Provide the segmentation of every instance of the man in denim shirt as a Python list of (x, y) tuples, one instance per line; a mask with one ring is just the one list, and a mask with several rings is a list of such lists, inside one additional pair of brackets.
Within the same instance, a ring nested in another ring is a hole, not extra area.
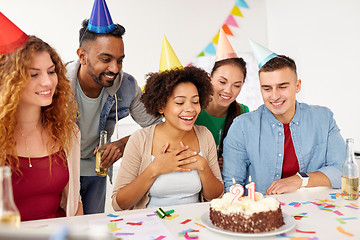
[(255, 111), (237, 117), (232, 124), (224, 143), (224, 164), (222, 173), (226, 191), (231, 187), (233, 177), (238, 184), (246, 185), (249, 175), (256, 184), (256, 191), (266, 194), (279, 194), (294, 191), (302, 187), (327, 186), (340, 189), (341, 183), (341, 168), (345, 155), (345, 144), (332, 113), (327, 107), (313, 106), (296, 101), (296, 94), (301, 90), (301, 81), (297, 77), (295, 61), (288, 57), (274, 54), (271, 59), (260, 66), (259, 75), (261, 91), (264, 104)]
[[(80, 118), (78, 123), (81, 133), (81, 193), (85, 214), (99, 213), (104, 212), (106, 189), (106, 177), (100, 177), (95, 175), (95, 150), (99, 143), (100, 130), (106, 130), (108, 133), (108, 141), (112, 135), (117, 121), (131, 114), (132, 117), (142, 128), (162, 121), (146, 113), (144, 106), (139, 100), (142, 92), (135, 79), (130, 75), (122, 71), (122, 64), (124, 57), (124, 45), (122, 37), (125, 32), (124, 27), (118, 24), (114, 24), (115, 29), (107, 33), (95, 33), (88, 30), (88, 20), (84, 20), (80, 32), (79, 40), (81, 45), (77, 51), (79, 60), (71, 62), (67, 65), (67, 76), (71, 82), (71, 86), (78, 104), (80, 113)], [(102, 160), (102, 167), (109, 169), (110, 180), (112, 172), (110, 168), (114, 162), (121, 158), (127, 141), (129, 137), (125, 137), (116, 141), (108, 143), (105, 148)]]

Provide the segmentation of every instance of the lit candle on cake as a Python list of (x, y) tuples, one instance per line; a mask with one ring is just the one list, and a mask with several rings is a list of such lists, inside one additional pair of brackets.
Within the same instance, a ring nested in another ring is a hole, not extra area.
[(249, 184), (248, 184), (244, 187), (246, 187), (247, 190), (248, 188), (248, 194), (249, 198), (255, 201), (255, 184), (253, 181), (252, 183), (251, 176), (249, 176)]
[(244, 193), (244, 189), (242, 185), (238, 184), (237, 185), (234, 178), (232, 178), (233, 182), (234, 185), (230, 187), (230, 192), (233, 196), (232, 201), (231, 199), (231, 203), (232, 205), (234, 201), (239, 202), (241, 201), (241, 198)]

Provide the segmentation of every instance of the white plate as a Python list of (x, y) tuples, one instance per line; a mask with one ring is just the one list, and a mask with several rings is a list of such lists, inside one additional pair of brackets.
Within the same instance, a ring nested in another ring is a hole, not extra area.
[(229, 231), (229, 230), (222, 229), (212, 224), (212, 223), (209, 217), (209, 213), (207, 212), (201, 216), (201, 219), (204, 224), (208, 229), (219, 233), (236, 236), (245, 237), (261, 237), (277, 235), (289, 231), (294, 228), (296, 224), (294, 218), (284, 213), (283, 214), (285, 225), (284, 225), (279, 228), (275, 230), (266, 232), (258, 233), (245, 233)]

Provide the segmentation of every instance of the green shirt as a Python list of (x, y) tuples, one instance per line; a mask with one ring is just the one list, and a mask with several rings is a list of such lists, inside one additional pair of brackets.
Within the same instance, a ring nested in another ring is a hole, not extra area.
[[(203, 109), (202, 109), (195, 123), (196, 125), (200, 125), (205, 126), (209, 129), (213, 136), (217, 147), (219, 146), (220, 139), (222, 135), (223, 130), (226, 117), (215, 117), (209, 114)], [(249, 112), (249, 108), (245, 105), (241, 104), (239, 104), (242, 113), (244, 113)]]

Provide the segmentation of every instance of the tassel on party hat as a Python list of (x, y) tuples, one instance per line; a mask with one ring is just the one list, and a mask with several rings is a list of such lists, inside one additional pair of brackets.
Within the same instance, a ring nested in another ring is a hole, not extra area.
[(249, 40), (250, 43), (253, 50), (253, 52), (258, 63), (259, 70), (266, 62), (277, 56), (277, 54), (264, 47), (257, 43), (251, 40)]
[(89, 18), (88, 29), (89, 31), (97, 33), (106, 33), (111, 32), (115, 30), (115, 26), (114, 25), (105, 0), (95, 0), (94, 3), (90, 19)]
[(172, 48), (165, 36), (166, 35), (163, 36), (161, 54), (160, 61), (159, 72), (166, 71), (164, 70), (169, 70), (176, 67), (181, 68), (183, 67)]
[(222, 28), (221, 27), (219, 35), (219, 39), (217, 48), (215, 62), (220, 61), (225, 59), (234, 58), (238, 58), (238, 57), (231, 45), (227, 37), (226, 38), (226, 34)]
[(15, 50), (25, 43), (29, 38), (30, 37), (26, 34), (19, 28), (13, 23), (4, 15), (0, 12), (0, 54), (6, 54), (11, 52)]

